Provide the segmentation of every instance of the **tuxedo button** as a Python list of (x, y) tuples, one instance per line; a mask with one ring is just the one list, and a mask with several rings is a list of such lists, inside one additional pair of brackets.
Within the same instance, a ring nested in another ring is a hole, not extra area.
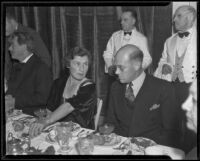
[(194, 68), (194, 66), (191, 67)]
[(180, 67), (183, 68), (183, 66)]

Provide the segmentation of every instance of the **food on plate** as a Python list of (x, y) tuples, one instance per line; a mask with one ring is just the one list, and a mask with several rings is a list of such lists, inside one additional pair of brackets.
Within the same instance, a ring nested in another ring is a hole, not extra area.
[(14, 130), (14, 131), (18, 132), (19, 131), (23, 131), (25, 126), (24, 125), (23, 121), (20, 121), (16, 120), (12, 123)]
[(103, 125), (105, 126), (100, 126), (99, 128), (99, 132), (102, 134), (108, 135), (112, 133), (114, 129), (114, 125), (108, 124)]
[(147, 138), (137, 137), (133, 138), (132, 138), (131, 142), (136, 144), (137, 145), (145, 148), (149, 146), (155, 145), (157, 144), (153, 141)]
[(105, 142), (105, 137), (102, 135), (101, 135), (92, 134), (87, 136), (88, 138), (93, 140), (94, 145), (103, 145)]

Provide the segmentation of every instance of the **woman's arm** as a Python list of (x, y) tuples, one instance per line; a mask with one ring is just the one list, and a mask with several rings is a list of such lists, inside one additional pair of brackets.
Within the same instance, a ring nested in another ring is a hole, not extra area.
[(74, 110), (74, 107), (70, 104), (67, 102), (65, 103), (64, 103), (61, 105), (52, 113), (51, 114), (47, 120), (46, 119), (46, 124), (48, 125), (53, 123), (56, 122), (56, 121), (61, 119), (66, 116)]

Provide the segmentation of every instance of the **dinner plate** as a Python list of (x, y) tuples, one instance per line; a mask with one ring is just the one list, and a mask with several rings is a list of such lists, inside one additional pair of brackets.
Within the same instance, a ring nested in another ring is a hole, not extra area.
[(12, 113), (7, 116), (9, 117), (13, 117), (21, 115), (23, 113), (22, 110), (19, 110), (15, 109)]
[(54, 140), (51, 136), (50, 138), (50, 133), (48, 133), (45, 138), (45, 141), (51, 144), (57, 143), (56, 142), (55, 137)]
[(131, 139), (131, 141), (132, 143), (137, 145), (138, 146), (145, 148), (151, 146), (156, 145), (156, 142), (150, 139), (143, 137), (135, 137)]
[(113, 134), (103, 136), (105, 137), (105, 143), (101, 145), (94, 145), (97, 146), (102, 146), (107, 147), (114, 146), (118, 145), (121, 141), (122, 140), (121, 136), (116, 135), (112, 133)]

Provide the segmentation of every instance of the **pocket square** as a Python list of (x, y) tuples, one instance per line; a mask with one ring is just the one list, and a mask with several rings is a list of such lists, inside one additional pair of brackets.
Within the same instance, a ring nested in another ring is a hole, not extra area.
[(160, 104), (155, 104), (151, 107), (150, 108), (149, 110), (151, 111), (156, 109), (160, 107)]

